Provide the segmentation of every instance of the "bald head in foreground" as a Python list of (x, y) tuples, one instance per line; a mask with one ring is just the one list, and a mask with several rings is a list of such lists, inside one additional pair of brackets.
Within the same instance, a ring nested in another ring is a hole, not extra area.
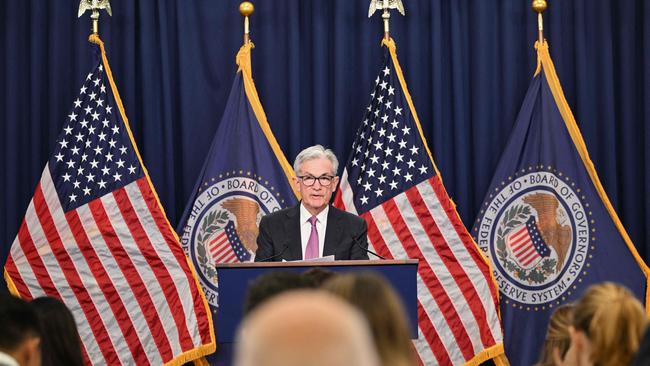
[(277, 296), (262, 305), (246, 318), (238, 332), (235, 366), (379, 366), (378, 357), (366, 322), (360, 313), (342, 300), (323, 292), (308, 290), (298, 290)]

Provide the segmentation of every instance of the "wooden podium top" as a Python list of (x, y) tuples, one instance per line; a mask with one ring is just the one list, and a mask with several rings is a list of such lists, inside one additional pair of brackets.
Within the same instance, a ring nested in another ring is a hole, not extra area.
[(329, 261), (301, 261), (279, 262), (258, 262), (236, 263), (223, 263), (215, 264), (215, 269), (224, 268), (247, 268), (252, 267), (256, 268), (273, 267), (314, 267), (343, 266), (372, 266), (417, 264), (419, 260), (415, 259), (395, 260), (390, 260), (351, 260)]

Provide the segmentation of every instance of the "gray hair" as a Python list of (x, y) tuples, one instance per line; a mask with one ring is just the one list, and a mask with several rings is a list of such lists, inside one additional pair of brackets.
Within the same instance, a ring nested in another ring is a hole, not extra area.
[(307, 161), (317, 159), (324, 158), (328, 159), (332, 163), (333, 169), (332, 175), (337, 176), (338, 167), (339, 163), (337, 157), (331, 149), (327, 149), (319, 144), (304, 149), (298, 154), (294, 162), (293, 167), (294, 170), (298, 175), (302, 164)]

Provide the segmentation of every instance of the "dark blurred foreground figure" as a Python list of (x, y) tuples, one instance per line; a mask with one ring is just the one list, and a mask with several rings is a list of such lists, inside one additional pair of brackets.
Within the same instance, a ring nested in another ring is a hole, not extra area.
[(322, 291), (312, 290), (294, 290), (278, 295), (261, 305), (248, 315), (241, 325), (237, 336), (234, 366), (379, 366), (377, 354), (366, 322), (362, 315), (354, 308), (340, 299)]
[(247, 314), (264, 302), (277, 295), (288, 290), (308, 288), (312, 288), (316, 287), (312, 279), (295, 272), (285, 271), (274, 271), (259, 277), (249, 285), (246, 295), (244, 307), (244, 314)]
[(384, 366), (406, 366), (415, 365), (415, 353), (410, 336), (410, 332), (406, 313), (399, 297), (387, 281), (377, 274), (367, 273), (344, 274), (335, 276), (323, 285), (323, 289), (341, 297), (360, 310), (369, 323), (376, 347)]
[(638, 349), (643, 334), (646, 329), (647, 322), (644, 308), (629, 290), (617, 284), (606, 282), (588, 288), (581, 299), (576, 302), (570, 327), (571, 345), (564, 359), (560, 357), (559, 352), (555, 352), (556, 364), (562, 366), (584, 365), (613, 366), (629, 365)]
[(43, 336), (41, 344), (42, 366), (54, 366), (58, 365), (77, 366), (84, 366), (81, 350), (81, 343), (76, 324), (72, 314), (65, 304), (57, 299), (49, 297), (41, 297), (33, 300), (32, 305), (38, 315)]
[(5, 293), (0, 293), (0, 365), (5, 366), (39, 366), (41, 362), (40, 345), (41, 333), (37, 316), (29, 303)]
[(650, 365), (650, 328), (647, 328), (644, 336), (642, 340), (637, 353), (634, 358), (633, 363), (632, 361), (631, 366), (645, 366)]
[(330, 270), (318, 267), (314, 267), (304, 272), (301, 274), (311, 280), (316, 288), (320, 287), (328, 280), (337, 275), (336, 273)]
[(554, 355), (556, 348), (559, 355), (564, 359), (571, 343), (569, 328), (571, 325), (574, 306), (571, 304), (565, 304), (556, 309), (550, 318), (546, 337), (543, 348), (541, 352), (539, 363), (535, 366), (556, 366), (554, 359)]

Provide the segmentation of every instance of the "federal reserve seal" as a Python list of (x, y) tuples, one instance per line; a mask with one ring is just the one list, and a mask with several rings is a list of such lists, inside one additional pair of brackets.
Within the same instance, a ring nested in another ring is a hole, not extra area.
[(235, 176), (228, 174), (225, 179), (219, 180), (212, 179), (210, 184), (204, 184), (190, 212), (181, 240), (184, 251), (192, 261), (198, 274), (207, 299), (212, 306), (216, 307), (218, 283), (217, 273), (214, 266), (218, 263), (246, 262), (251, 260), (257, 248), (258, 226), (262, 216), (281, 209), (279, 194), (273, 194), (274, 188), (265, 186), (268, 182), (246, 176)]
[(474, 232), (478, 245), (491, 259), (495, 276), (501, 292), (510, 300), (527, 305), (543, 305), (559, 299), (583, 273), (582, 269), (589, 257), (590, 223), (588, 215), (580, 196), (569, 183), (569, 179), (553, 170), (523, 173), (495, 190), (486, 202)]

